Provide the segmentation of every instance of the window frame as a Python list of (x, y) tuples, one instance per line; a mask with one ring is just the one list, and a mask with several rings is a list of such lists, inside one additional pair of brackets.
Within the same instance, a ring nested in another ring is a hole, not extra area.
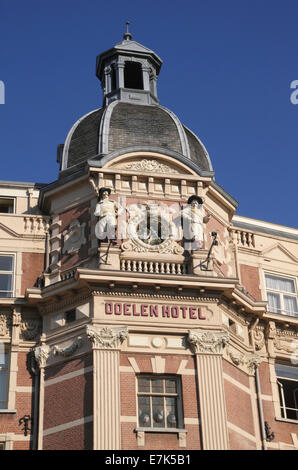
[[(183, 410), (182, 393), (182, 381), (180, 375), (170, 374), (158, 374), (142, 373), (136, 375), (136, 379), (137, 423), (137, 430), (148, 432), (169, 432), (178, 432), (185, 431), (184, 426)], [(164, 425), (163, 427), (153, 426), (153, 414), (152, 397), (163, 397), (163, 408), (165, 412), (166, 406), (166, 402), (165, 398), (170, 397), (175, 397), (177, 401), (176, 400), (177, 412), (177, 420), (176, 427), (168, 427), (166, 417), (165, 415)], [(176, 388), (177, 392), (173, 393), (167, 392), (165, 390), (161, 393), (151, 391), (151, 379), (163, 380), (170, 379), (176, 381)], [(140, 422), (139, 411), (139, 396), (148, 396), (150, 399), (150, 418), (151, 426), (145, 426)], [(150, 379), (150, 392), (145, 392), (139, 391), (139, 378), (144, 379)]]
[[(297, 279), (295, 276), (287, 275), (275, 272), (265, 271), (264, 274), (264, 282), (267, 304), (268, 302), (267, 309), (268, 313), (276, 314), (278, 315), (289, 316), (294, 318), (298, 318), (298, 292)], [(276, 290), (272, 288), (268, 288), (266, 282), (266, 276), (270, 276), (274, 277), (278, 279), (282, 279), (292, 281), (294, 286), (295, 292), (293, 293), (285, 291), (280, 290)], [(296, 298), (297, 312), (293, 314), (286, 311), (284, 301), (284, 296), (292, 297)], [(276, 309), (277, 311), (272, 311), (271, 307), (269, 306), (268, 293), (271, 293), (279, 296), (280, 302), (280, 308)]]
[(9, 391), (10, 373), (10, 344), (5, 342), (0, 342), (0, 346), (3, 345), (4, 347), (4, 352), (6, 359), (5, 361), (6, 365), (2, 366), (0, 362), (0, 371), (6, 371), (5, 376), (5, 383), (4, 400), (0, 400), (0, 411), (3, 410), (7, 410), (8, 404)]
[(6, 196), (0, 195), (0, 202), (2, 198), (3, 199), (14, 201), (13, 202), (12, 212), (1, 212), (0, 210), (0, 215), (6, 215), (15, 214), (16, 212), (16, 198), (11, 196)]
[[(11, 277), (11, 290), (7, 291), (0, 290), (0, 297), (1, 299), (6, 298), (14, 298), (15, 296), (15, 283), (16, 257), (16, 253), (0, 252), (0, 258), (3, 257), (11, 257), (12, 259), (12, 271), (0, 270), (0, 274), (9, 275), (10, 273)], [(2, 296), (2, 292), (9, 292), (12, 294), (9, 296)]]
[[(276, 383), (278, 391), (279, 401), (279, 409), (280, 419), (291, 422), (295, 422), (298, 423), (298, 379), (280, 375), (278, 375), (277, 367), (278, 365), (291, 367), (294, 369), (298, 369), (296, 367), (287, 363), (287, 364), (282, 361), (276, 361), (274, 369), (275, 371)], [(285, 398), (284, 385), (287, 385), (282, 382), (292, 382), (296, 384), (296, 388), (291, 391), (293, 394), (292, 398), (295, 405), (295, 408), (287, 406), (289, 398)], [(296, 418), (288, 417), (288, 411), (296, 413)]]

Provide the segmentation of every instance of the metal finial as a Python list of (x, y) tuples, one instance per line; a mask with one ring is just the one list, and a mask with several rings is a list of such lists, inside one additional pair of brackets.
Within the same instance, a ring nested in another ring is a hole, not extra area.
[(128, 20), (126, 23), (126, 32), (123, 37), (124, 37), (125, 40), (130, 40), (132, 39), (132, 35), (129, 30), (129, 27), (130, 23)]

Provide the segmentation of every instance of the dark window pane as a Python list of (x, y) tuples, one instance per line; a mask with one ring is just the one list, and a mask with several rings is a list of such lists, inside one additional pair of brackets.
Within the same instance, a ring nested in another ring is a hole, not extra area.
[(142, 427), (151, 427), (150, 408), (150, 397), (139, 396), (138, 400), (139, 418), (139, 426)]
[(150, 380), (147, 378), (138, 378), (138, 388), (139, 392), (150, 392)]
[(163, 393), (163, 383), (164, 381), (160, 379), (152, 379), (152, 392), (157, 393)]
[(167, 427), (171, 427), (174, 428), (178, 427), (177, 412), (177, 403), (176, 398), (172, 397), (167, 397), (166, 400), (166, 409), (167, 423)]
[(298, 366), (291, 366), (289, 365), (276, 363), (275, 366), (276, 375), (279, 377), (294, 379), (298, 381)]
[(13, 269), (13, 257), (11, 256), (0, 256), (0, 271), (12, 271)]
[(174, 379), (166, 379), (166, 393), (177, 393), (176, 382), (176, 380)]
[(136, 62), (125, 62), (124, 73), (124, 84), (125, 88), (139, 89), (143, 89), (143, 76), (142, 67), (140, 63)]
[(14, 207), (14, 200), (12, 199), (0, 198), (0, 213), (13, 213)]
[(76, 320), (76, 311), (77, 310), (74, 309), (70, 310), (66, 312), (65, 313), (65, 319), (66, 323), (70, 323)]
[[(0, 274), (0, 292), (7, 291), (11, 291), (12, 277), (10, 274)], [(3, 298), (3, 295), (2, 296)]]
[(152, 397), (152, 404), (153, 422), (153, 426), (156, 427), (165, 427), (164, 414), (164, 398), (162, 397)]

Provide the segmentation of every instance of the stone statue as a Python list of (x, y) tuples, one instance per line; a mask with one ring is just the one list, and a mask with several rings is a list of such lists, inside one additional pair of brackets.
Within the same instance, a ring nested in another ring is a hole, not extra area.
[(95, 230), (97, 238), (103, 241), (103, 240), (108, 239), (111, 243), (116, 243), (116, 229), (117, 223), (116, 218), (122, 211), (122, 209), (117, 202), (110, 200), (109, 197), (111, 193), (111, 189), (102, 187), (98, 192), (99, 203), (97, 203), (94, 215), (99, 217), (99, 221), (97, 222)]
[(198, 196), (193, 195), (189, 198), (187, 202), (188, 204), (185, 208), (181, 210), (181, 215), (183, 223), (183, 234), (185, 239), (192, 243), (192, 249), (195, 250), (201, 249), (203, 246), (203, 242), (204, 238), (203, 233), (203, 223), (207, 223), (211, 216), (209, 212), (204, 216), (204, 211), (202, 207), (203, 203), (203, 199)]

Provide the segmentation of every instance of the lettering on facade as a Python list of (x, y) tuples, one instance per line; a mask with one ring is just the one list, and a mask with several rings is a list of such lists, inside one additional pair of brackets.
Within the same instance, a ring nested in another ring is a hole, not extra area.
[(178, 305), (143, 304), (115, 302), (105, 302), (105, 314), (109, 315), (141, 317), (156, 318), (168, 318), (198, 320), (206, 320), (206, 317), (202, 315), (201, 307)]

